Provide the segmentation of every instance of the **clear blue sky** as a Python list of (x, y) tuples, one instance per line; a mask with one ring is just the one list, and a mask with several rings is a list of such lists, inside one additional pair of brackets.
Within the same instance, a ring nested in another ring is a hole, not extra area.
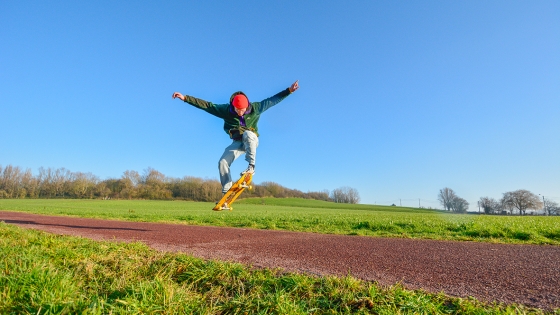
[[(302, 191), (322, 191), (348, 186), (358, 189), (363, 203), (415, 205), (438, 208), (437, 195), (440, 188), (449, 187), (470, 203), (473, 211), (480, 196), (499, 198), (505, 192), (524, 188), (560, 202), (560, 1), (164, 1), (1, 1), (0, 6), (0, 165), (14, 165), (37, 172), (40, 167), (66, 168), (72, 171), (90, 172), (102, 178), (119, 178), (126, 169), (141, 172), (149, 166), (171, 177), (218, 178), (217, 161), (230, 141), (222, 129), (221, 120), (170, 97), (176, 91), (217, 103), (226, 103), (233, 92), (243, 90), (253, 102), (267, 98), (299, 80), (301, 89), (261, 116), (256, 182), (272, 181)], [(247, 166), (241, 157), (232, 168), (237, 173)]]

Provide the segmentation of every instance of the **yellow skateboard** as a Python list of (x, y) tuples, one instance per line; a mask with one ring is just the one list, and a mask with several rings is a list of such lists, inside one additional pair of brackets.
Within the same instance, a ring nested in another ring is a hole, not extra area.
[[(233, 210), (232, 204), (241, 194), (245, 189), (245, 188), (252, 189), (251, 183), (253, 174), (247, 173), (242, 175), (240, 179), (232, 185), (232, 186), (224, 195), (221, 199), (212, 210), (216, 211), (229, 210)], [(224, 203), (227, 203), (227, 206), (224, 206)]]

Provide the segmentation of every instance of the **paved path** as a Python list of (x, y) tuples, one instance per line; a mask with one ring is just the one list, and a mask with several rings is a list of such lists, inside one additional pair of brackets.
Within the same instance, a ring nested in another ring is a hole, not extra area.
[(185, 252), (201, 258), (235, 261), (258, 267), (282, 268), (288, 271), (308, 273), (318, 275), (351, 275), (360, 279), (376, 281), (384, 285), (391, 285), (399, 282), (408, 288), (439, 292), (462, 297), (473, 296), (480, 300), (522, 304), (545, 309), (560, 308), (560, 246), (512, 245), (465, 242), (327, 235), (308, 233), (232, 228), (192, 226), (177, 224), (146, 223), (50, 216), (4, 211), (0, 211), (0, 221), (59, 234), (82, 236), (98, 240), (142, 241), (158, 250)]

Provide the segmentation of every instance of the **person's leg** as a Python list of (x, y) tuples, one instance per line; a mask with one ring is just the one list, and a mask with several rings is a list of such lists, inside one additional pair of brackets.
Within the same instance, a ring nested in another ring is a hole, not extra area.
[(234, 160), (238, 158), (244, 151), (244, 149), (242, 141), (233, 141), (233, 143), (226, 148), (222, 156), (219, 161), (219, 169), (220, 179), (222, 186), (222, 192), (226, 193), (232, 185), (232, 180), (230, 172), (230, 167)]
[(259, 140), (257, 136), (254, 132), (250, 131), (247, 131), (242, 134), (243, 146), (246, 154), (245, 158), (249, 165), (253, 167), (253, 169), (254, 169), (256, 162), (256, 152), (259, 142)]

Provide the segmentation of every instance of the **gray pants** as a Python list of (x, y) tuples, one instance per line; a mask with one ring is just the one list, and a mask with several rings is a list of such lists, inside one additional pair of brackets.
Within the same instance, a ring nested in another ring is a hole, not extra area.
[(245, 131), (242, 136), (242, 141), (233, 141), (233, 143), (226, 148), (219, 162), (219, 167), (220, 179), (223, 189), (223, 193), (227, 192), (232, 185), (232, 179), (230, 171), (230, 166), (240, 155), (244, 153), (246, 154), (245, 159), (249, 164), (255, 165), (256, 159), (256, 150), (259, 143), (257, 135), (251, 131)]

